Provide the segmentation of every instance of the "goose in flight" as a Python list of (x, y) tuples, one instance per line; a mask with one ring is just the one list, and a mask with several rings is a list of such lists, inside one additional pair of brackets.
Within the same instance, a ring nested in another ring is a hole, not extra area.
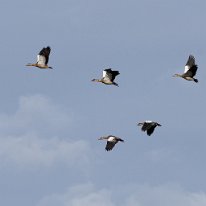
[(143, 122), (138, 123), (138, 126), (142, 126), (141, 130), (145, 132), (146, 131), (147, 131), (147, 135), (151, 136), (150, 135), (154, 132), (154, 129), (158, 126), (162, 126), (158, 123), (153, 121), (148, 120)]
[(104, 136), (99, 138), (98, 140), (107, 140), (107, 144), (106, 145), (105, 150), (109, 151), (112, 150), (116, 143), (120, 142), (119, 141), (123, 142), (125, 141), (120, 138), (112, 135), (108, 135), (110, 136)]
[(195, 57), (192, 55), (190, 55), (187, 62), (185, 66), (185, 69), (183, 74), (176, 74), (172, 77), (181, 77), (189, 81), (193, 81), (197, 83), (199, 81), (193, 77), (196, 75), (196, 74), (198, 66), (195, 63)]
[(118, 84), (114, 82), (115, 77), (120, 74), (119, 71), (112, 71), (112, 69), (110, 68), (106, 69), (103, 71), (103, 78), (99, 79), (94, 79), (91, 81), (99, 82), (103, 83), (107, 85), (113, 85), (118, 86)]
[(25, 66), (33, 66), (37, 67), (41, 69), (51, 69), (53, 68), (47, 65), (49, 60), (49, 56), (51, 49), (49, 46), (47, 47), (45, 49), (45, 47), (41, 50), (37, 56), (37, 62), (33, 64), (30, 63)]

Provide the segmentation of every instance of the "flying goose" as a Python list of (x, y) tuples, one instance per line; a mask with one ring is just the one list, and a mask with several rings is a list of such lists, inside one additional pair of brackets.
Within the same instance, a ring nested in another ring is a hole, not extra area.
[(176, 74), (172, 77), (181, 77), (189, 81), (193, 81), (197, 83), (199, 81), (193, 77), (197, 74), (196, 73), (198, 67), (195, 63), (195, 57), (192, 55), (190, 55), (187, 62), (185, 66), (185, 69), (183, 74)]
[(109, 151), (112, 150), (116, 143), (120, 142), (119, 141), (123, 142), (125, 141), (120, 138), (112, 135), (107, 135), (109, 136), (104, 136), (99, 138), (98, 140), (107, 140), (107, 144), (106, 145), (105, 150)]
[(103, 83), (107, 85), (113, 85), (118, 86), (118, 84), (114, 82), (115, 77), (120, 74), (119, 71), (112, 71), (112, 69), (110, 68), (106, 69), (103, 71), (103, 78), (99, 79), (94, 79), (91, 81), (99, 82)]
[(146, 131), (147, 131), (147, 135), (149, 135), (149, 136), (153, 133), (155, 128), (157, 127), (155, 126), (162, 126), (158, 123), (153, 121), (148, 120), (143, 122), (138, 123), (138, 126), (142, 126), (141, 130), (145, 132)]
[(33, 66), (37, 67), (41, 69), (51, 69), (53, 68), (47, 65), (49, 60), (49, 56), (51, 49), (49, 46), (47, 47), (45, 49), (45, 47), (41, 50), (37, 56), (37, 62), (33, 64), (30, 63), (25, 66)]

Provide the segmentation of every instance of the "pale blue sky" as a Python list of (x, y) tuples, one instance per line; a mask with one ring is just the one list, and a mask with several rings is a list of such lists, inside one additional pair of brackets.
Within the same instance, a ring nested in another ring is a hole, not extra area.
[[(136, 206), (157, 206), (161, 204), (167, 206), (201, 206), (206, 205), (205, 158), (205, 137), (206, 71), (205, 14), (206, 4), (205, 0), (176, 0), (170, 1), (166, 0), (104, 0), (64, 0), (42, 1), (21, 0), (17, 1), (1, 0), (0, 15), (1, 29), (0, 50), (1, 60), (0, 91), (1, 95), (0, 120), (0, 205), (9, 206), (13, 205), (24, 206)], [(195, 77), (199, 80), (199, 84), (172, 77), (173, 73), (182, 73), (189, 54), (194, 54), (199, 68)], [(27, 63), (36, 61), (36, 55), (44, 46), (51, 46), (50, 64), (55, 69), (47, 70), (24, 67)], [(101, 78), (103, 69), (109, 67), (121, 71), (116, 80), (120, 88), (91, 82), (92, 78)], [(155, 120), (162, 124), (162, 128), (157, 128), (151, 138), (142, 132), (136, 123), (148, 119)], [(125, 140), (125, 143), (120, 143), (110, 152), (104, 151), (105, 143), (97, 140), (100, 136), (112, 134)]]

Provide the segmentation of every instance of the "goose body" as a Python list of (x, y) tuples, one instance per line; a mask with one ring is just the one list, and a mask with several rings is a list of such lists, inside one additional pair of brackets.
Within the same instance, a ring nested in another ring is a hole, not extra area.
[(185, 66), (185, 69), (183, 74), (175, 74), (174, 77), (179, 77), (184, 78), (184, 79), (189, 81), (193, 81), (197, 83), (199, 81), (193, 77), (196, 75), (196, 74), (198, 66), (195, 63), (195, 57), (192, 55), (190, 55)]
[(93, 79), (92, 81), (96, 82), (100, 82), (107, 85), (113, 85), (118, 86), (118, 84), (114, 82), (115, 77), (120, 74), (119, 71), (114, 71), (110, 68), (106, 69), (103, 71), (103, 77), (100, 79)]
[(153, 121), (148, 120), (143, 122), (138, 123), (138, 126), (142, 126), (141, 130), (144, 132), (146, 131), (148, 136), (150, 136), (154, 131), (157, 126), (162, 126), (158, 123)]
[(105, 150), (108, 151), (112, 150), (113, 148), (119, 141), (123, 142), (125, 141), (120, 138), (113, 135), (107, 135), (109, 136), (104, 136), (99, 138), (98, 140), (107, 140), (107, 144), (106, 145)]
[(33, 64), (30, 63), (25, 66), (33, 66), (37, 67), (41, 69), (51, 69), (53, 68), (47, 65), (49, 60), (49, 57), (51, 49), (48, 45), (48, 47), (42, 49), (37, 56), (37, 62)]

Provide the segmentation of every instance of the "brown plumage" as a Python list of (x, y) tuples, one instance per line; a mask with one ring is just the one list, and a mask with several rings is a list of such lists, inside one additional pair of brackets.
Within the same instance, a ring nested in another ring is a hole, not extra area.
[(41, 69), (51, 69), (53, 68), (47, 65), (49, 60), (49, 57), (51, 49), (48, 45), (48, 47), (42, 49), (37, 56), (37, 62), (33, 64), (30, 63), (25, 66), (33, 66), (37, 67)]
[(142, 126), (141, 130), (144, 132), (147, 131), (147, 135), (150, 136), (154, 131), (154, 129), (158, 126), (162, 126), (158, 123), (153, 121), (147, 120), (148, 121), (141, 122), (136, 125), (141, 126)]
[(96, 82), (100, 82), (107, 85), (113, 85), (118, 86), (118, 84), (114, 82), (115, 77), (120, 74), (119, 71), (114, 71), (110, 68), (106, 69), (103, 71), (103, 78), (99, 79), (93, 79), (92, 81)]
[(198, 66), (195, 63), (195, 57), (192, 55), (190, 55), (187, 62), (185, 66), (185, 70), (183, 74), (176, 74), (172, 77), (179, 77), (184, 78), (184, 79), (189, 81), (193, 81), (197, 83), (199, 81), (193, 77), (196, 75), (196, 74)]
[(108, 151), (112, 150), (115, 145), (120, 141), (120, 142), (124, 142), (125, 141), (120, 138), (113, 135), (107, 135), (109, 136), (104, 136), (99, 138), (98, 140), (107, 140), (107, 144), (106, 145), (105, 150)]

